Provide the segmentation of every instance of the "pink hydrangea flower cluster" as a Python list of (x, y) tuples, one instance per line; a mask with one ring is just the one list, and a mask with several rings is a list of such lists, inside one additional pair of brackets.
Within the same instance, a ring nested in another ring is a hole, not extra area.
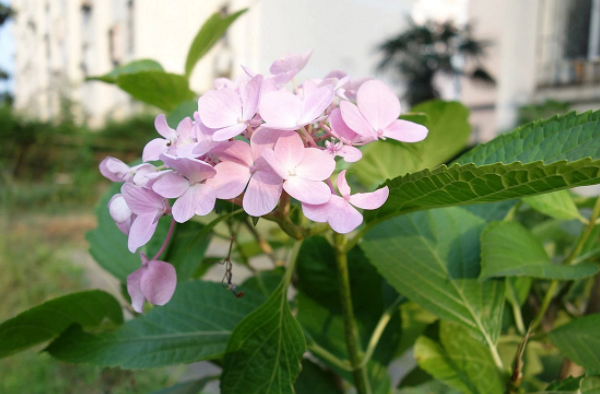
[[(415, 143), (424, 139), (428, 131), (424, 126), (400, 119), (401, 105), (393, 91), (381, 81), (366, 78), (353, 80), (343, 71), (332, 71), (322, 79), (310, 79), (290, 89), (287, 85), (307, 65), (311, 51), (304, 54), (289, 54), (274, 62), (268, 75), (258, 74), (244, 67), (245, 74), (234, 81), (222, 78), (214, 80), (214, 89), (203, 93), (198, 102), (198, 110), (192, 118), (184, 118), (175, 129), (170, 128), (164, 115), (156, 116), (155, 127), (161, 137), (150, 141), (143, 150), (143, 164), (131, 167), (115, 158), (108, 157), (100, 165), (101, 173), (110, 180), (124, 183), (119, 193), (109, 201), (110, 213), (120, 230), (128, 235), (128, 245), (132, 254), (149, 241), (162, 215), (172, 215), (175, 222), (184, 223), (196, 215), (205, 216), (213, 210), (217, 199), (236, 200), (249, 215), (257, 217), (268, 214), (276, 208), (284, 192), (300, 202), (305, 216), (316, 222), (328, 222), (335, 232), (350, 233), (362, 223), (362, 214), (356, 209), (375, 209), (383, 205), (389, 194), (387, 186), (370, 193), (351, 194), (343, 170), (337, 177), (338, 194), (330, 180), (336, 168), (336, 156), (347, 162), (355, 162), (363, 158), (359, 147), (386, 138)], [(154, 262), (147, 263), (144, 258), (143, 271), (151, 272)], [(162, 161), (165, 166), (157, 167), (147, 162)], [(149, 277), (160, 279), (160, 275), (144, 274)], [(168, 199), (175, 199), (171, 207)]]

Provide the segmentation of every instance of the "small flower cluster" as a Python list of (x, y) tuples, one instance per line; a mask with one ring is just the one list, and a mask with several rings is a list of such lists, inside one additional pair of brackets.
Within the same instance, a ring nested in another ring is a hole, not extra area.
[[(162, 137), (150, 141), (143, 150), (143, 164), (131, 167), (115, 158), (108, 157), (100, 165), (101, 174), (114, 182), (125, 182), (121, 189), (109, 202), (110, 213), (119, 228), (129, 237), (128, 245), (132, 254), (150, 240), (162, 215), (172, 215), (175, 221), (181, 223), (188, 221), (195, 215), (204, 216), (212, 211), (217, 199), (234, 200), (251, 216), (258, 217), (268, 214), (276, 208), (284, 192), (301, 203), (305, 217), (316, 222), (328, 222), (333, 230), (339, 233), (350, 233), (362, 223), (362, 215), (356, 208), (375, 209), (383, 205), (389, 194), (387, 187), (368, 193), (351, 194), (344, 170), (337, 177), (338, 195), (330, 179), (336, 167), (336, 156), (347, 162), (356, 162), (363, 157), (358, 147), (382, 139), (389, 138), (405, 142), (418, 142), (427, 136), (427, 128), (399, 118), (401, 110), (400, 102), (389, 87), (380, 81), (372, 79), (352, 79), (342, 71), (332, 71), (322, 79), (311, 79), (290, 90), (285, 86), (307, 65), (311, 51), (304, 54), (286, 55), (272, 64), (269, 75), (258, 74), (244, 67), (245, 74), (233, 81), (221, 77), (214, 81), (214, 89), (206, 92), (200, 97), (193, 119), (184, 118), (174, 130), (167, 123), (164, 114), (155, 119), (155, 128)], [(150, 272), (152, 262), (145, 261), (142, 269)], [(150, 162), (160, 160), (165, 164), (156, 168)], [(175, 199), (173, 206), (169, 205), (168, 199)]]

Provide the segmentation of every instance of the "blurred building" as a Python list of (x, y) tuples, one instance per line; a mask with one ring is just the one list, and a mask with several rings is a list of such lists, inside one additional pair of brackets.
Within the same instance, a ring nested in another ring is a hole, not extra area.
[(299, 78), (323, 76), (332, 69), (342, 69), (355, 76), (373, 75), (379, 57), (375, 52), (376, 45), (402, 28), (415, 0), (312, 0), (292, 1), (270, 0), (197, 0), (13, 0), (11, 5), (18, 12), (14, 26), (15, 48), (15, 108), (46, 119), (59, 115), (66, 98), (77, 103), (78, 116), (93, 126), (101, 124), (108, 117), (122, 117), (134, 111), (136, 104), (116, 87), (97, 82), (84, 82), (85, 77), (103, 74), (134, 59), (148, 58), (157, 59), (168, 72), (183, 73), (187, 51), (201, 24), (215, 11), (230, 12), (249, 7), (250, 11), (239, 19), (228, 32), (225, 39), (200, 61), (191, 78), (191, 88), (198, 92), (209, 89), (214, 78), (220, 76), (236, 77), (241, 71), (239, 63), (265, 73), (272, 61), (286, 53), (314, 50), (312, 59)]
[(490, 39), (494, 44), (488, 49), (489, 55), (484, 61), (485, 67), (497, 78), (497, 85), (493, 87), (476, 86), (468, 82), (463, 83), (461, 98), (472, 110), (471, 118), (477, 138), (483, 140), (491, 139), (498, 131), (510, 130), (515, 125), (519, 106), (532, 103), (542, 103), (548, 99), (569, 102), (573, 110), (584, 111), (591, 109), (600, 109), (600, 0), (470, 0), (468, 7), (468, 18), (474, 25), (477, 39)]

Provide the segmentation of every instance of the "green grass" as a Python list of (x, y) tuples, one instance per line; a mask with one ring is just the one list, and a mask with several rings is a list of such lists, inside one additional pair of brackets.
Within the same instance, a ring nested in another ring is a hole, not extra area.
[[(85, 264), (75, 260), (86, 254), (87, 246), (83, 237), (85, 231), (95, 225), (90, 207), (75, 214), (71, 213), (49, 214), (47, 210), (34, 212), (25, 210), (10, 211), (5, 200), (0, 209), (0, 306), (0, 322), (8, 319), (19, 313), (54, 297), (85, 289), (90, 288), (90, 274), (86, 272)], [(142, 371), (128, 371), (115, 368), (110, 369), (84, 365), (71, 365), (59, 362), (42, 352), (42, 346), (0, 360), (0, 394), (103, 394), (148, 393), (174, 383), (174, 378), (182, 373), (181, 368), (161, 369)]]

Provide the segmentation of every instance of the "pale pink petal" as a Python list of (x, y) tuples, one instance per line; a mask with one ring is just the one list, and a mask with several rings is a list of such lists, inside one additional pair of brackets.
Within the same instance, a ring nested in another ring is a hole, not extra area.
[(143, 215), (139, 215), (134, 219), (129, 232), (128, 241), (128, 248), (131, 253), (135, 253), (138, 248), (148, 243), (152, 237), (156, 229), (158, 222), (155, 218), (155, 213), (148, 213)]
[(245, 86), (242, 96), (242, 117), (244, 121), (248, 121), (253, 118), (257, 111), (258, 107), (261, 88), (262, 79), (263, 79), (262, 75), (257, 75), (250, 80)]
[(173, 172), (169, 172), (163, 176), (152, 185), (152, 190), (163, 197), (168, 198), (177, 198), (183, 195), (187, 190), (190, 186), (189, 181), (182, 176), (178, 175)]
[(198, 111), (203, 124), (211, 128), (222, 128), (237, 124), (242, 115), (242, 104), (239, 95), (234, 90), (227, 88), (219, 90), (210, 90), (206, 92), (199, 98), (198, 107)]
[(360, 193), (352, 195), (349, 199), (350, 203), (358, 208), (371, 210), (376, 209), (382, 206), (386, 201), (389, 195), (389, 190), (387, 186), (370, 193)]
[(217, 142), (226, 141), (239, 135), (245, 131), (248, 126), (244, 123), (238, 123), (231, 126), (221, 129), (217, 130), (212, 136), (212, 140)]
[(364, 137), (371, 138), (376, 138), (376, 132), (363, 116), (356, 105), (347, 101), (340, 101), (340, 108), (342, 117), (347, 126), (356, 133)]
[(276, 143), (274, 149), (275, 154), (277, 158), (283, 165), (287, 171), (291, 171), (303, 160), (305, 153), (305, 149), (302, 140), (298, 134), (294, 132), (288, 131), (289, 132), (282, 133)]
[(245, 164), (248, 167), (252, 165), (254, 161), (252, 157), (251, 152), (250, 145), (243, 141), (231, 141), (229, 142), (224, 142), (218, 147), (212, 150), (211, 153), (216, 156), (222, 161), (233, 161), (241, 164)]
[(210, 213), (214, 208), (216, 201), (216, 190), (209, 185), (203, 184), (199, 184), (194, 186), (199, 188), (195, 191), (197, 202), (195, 214), (200, 216), (204, 216)]
[(135, 175), (133, 176), (133, 180), (134, 184), (141, 186), (146, 186), (149, 180), (148, 175), (156, 173), (156, 167), (148, 163), (145, 163), (135, 167)]
[(243, 208), (249, 215), (257, 217), (264, 215), (270, 212), (276, 207), (282, 192), (282, 186), (283, 180), (269, 168), (266, 168), (266, 163), (262, 164), (265, 159), (259, 158), (257, 161), (257, 168), (259, 165), (261, 169), (255, 172), (249, 182), (243, 201)]
[(161, 159), (168, 167), (173, 169), (185, 177), (192, 182), (197, 183), (215, 175), (216, 173), (213, 167), (203, 161), (187, 158), (178, 158), (165, 154), (161, 155)]
[(286, 179), (289, 175), (288, 171), (284, 165), (276, 156), (273, 150), (269, 148), (265, 148), (262, 152), (262, 157), (268, 164), (275, 173), (283, 179)]
[(219, 90), (225, 88), (235, 89), (234, 88), (234, 82), (227, 78), (218, 78), (213, 81), (213, 87), (215, 90)]
[(219, 163), (215, 166), (216, 174), (214, 177), (207, 180), (205, 184), (212, 186), (216, 191), (216, 197), (220, 199), (227, 199), (234, 198), (240, 195), (245, 189), (251, 174), (248, 166), (237, 162), (229, 161)]
[(278, 91), (273, 91), (263, 95), (260, 101), (259, 108), (260, 115), (266, 122), (265, 127), (279, 129), (293, 129), (298, 128), (297, 122), (302, 117), (302, 100), (296, 96), (288, 92)]
[(126, 201), (121, 194), (115, 194), (108, 203), (109, 213), (112, 219), (118, 224), (123, 223), (130, 219), (133, 213), (127, 205)]
[(302, 209), (304, 214), (308, 219), (313, 221), (322, 223), (327, 222), (329, 210), (331, 209), (330, 203), (334, 197), (333, 194), (331, 199), (326, 203), (317, 205), (302, 203)]
[(279, 74), (294, 70), (296, 74), (303, 69), (306, 65), (312, 53), (312, 49), (311, 49), (302, 54), (287, 54), (283, 56), (272, 64), (269, 71), (273, 74)]
[(177, 281), (176, 270), (171, 264), (163, 261), (152, 260), (148, 264), (147, 269), (141, 274), (140, 287), (142, 292), (147, 300), (154, 305), (165, 305), (172, 297), (176, 288)]
[(174, 220), (180, 223), (184, 223), (191, 219), (194, 215), (197, 204), (197, 194), (200, 184), (195, 185), (191, 186), (177, 199), (173, 205), (172, 209), (172, 213)]
[(129, 230), (130, 232), (131, 225), (136, 216), (134, 213), (129, 219), (124, 222), (120, 223), (116, 223), (117, 226), (120, 231), (126, 235), (129, 235)]
[(340, 109), (336, 107), (331, 113), (328, 119), (331, 127), (331, 134), (337, 138), (345, 142), (357, 142), (360, 140), (361, 136), (352, 130), (344, 121), (342, 117)]
[(263, 148), (273, 148), (276, 142), (281, 135), (287, 133), (285, 131), (261, 127), (252, 134), (250, 148), (251, 146), (251, 157), (252, 161), (256, 161), (261, 155)]
[(330, 187), (324, 182), (313, 181), (297, 176), (291, 176), (284, 182), (283, 187), (288, 194), (299, 201), (310, 204), (322, 204), (327, 202), (331, 195)]
[(333, 86), (329, 85), (325, 85), (313, 91), (307, 96), (304, 97), (302, 108), (302, 116), (299, 120), (303, 123), (311, 123), (331, 104), (334, 94)]
[(167, 122), (164, 114), (161, 114), (156, 117), (154, 122), (155, 128), (159, 134), (168, 140), (177, 138), (177, 132), (170, 127)]
[(99, 166), (100, 171), (103, 176), (108, 179), (114, 182), (123, 182), (125, 174), (130, 170), (129, 166), (118, 159), (109, 156), (102, 160)]
[(134, 310), (139, 313), (143, 313), (145, 298), (141, 288), (141, 278), (143, 274), (147, 269), (146, 267), (142, 267), (128, 275), (127, 280), (127, 290), (129, 295), (131, 299), (131, 304)]
[(396, 119), (385, 129), (382, 136), (404, 142), (417, 142), (425, 139), (428, 133), (428, 129), (424, 126), (419, 124), (404, 120)]
[(362, 154), (361, 150), (357, 148), (352, 146), (345, 145), (336, 153), (343, 158), (345, 162), (349, 163), (353, 163), (358, 161), (362, 158)]
[(351, 192), (351, 189), (347, 182), (346, 177), (346, 170), (342, 170), (338, 175), (337, 180), (337, 187), (343, 197), (345, 198), (349, 196)]
[(192, 131), (193, 129), (193, 125), (192, 120), (188, 117), (186, 117), (182, 120), (181, 120), (177, 127), (178, 140), (184, 140), (192, 137), (193, 135)]
[(121, 187), (121, 193), (125, 199), (131, 211), (138, 215), (149, 214), (154, 215), (156, 212), (164, 209), (164, 199), (152, 190), (147, 188), (127, 183)]
[(358, 108), (367, 121), (368, 121), (375, 131), (382, 130), (399, 117), (401, 108), (399, 100), (390, 88), (382, 82), (377, 80), (371, 80), (362, 84), (357, 93), (357, 102)]
[(336, 163), (332, 156), (323, 151), (316, 148), (304, 148), (304, 156), (301, 162), (296, 167), (296, 175), (314, 181), (322, 181), (330, 177), (335, 168)]
[(363, 222), (363, 216), (344, 199), (338, 196), (332, 195), (330, 202), (327, 204), (330, 208), (328, 212), (328, 222), (333, 230), (338, 233), (343, 234), (349, 233), (358, 227)]
[(139, 183), (135, 182), (136, 185), (145, 187), (151, 189), (154, 183), (160, 179), (163, 176), (168, 173), (172, 173), (172, 170), (162, 170), (164, 171), (151, 172), (144, 175), (145, 180), (139, 180)]
[(143, 149), (142, 158), (144, 162), (155, 161), (159, 160), (160, 155), (168, 152), (169, 146), (167, 145), (168, 141), (160, 138), (156, 138), (147, 143)]

